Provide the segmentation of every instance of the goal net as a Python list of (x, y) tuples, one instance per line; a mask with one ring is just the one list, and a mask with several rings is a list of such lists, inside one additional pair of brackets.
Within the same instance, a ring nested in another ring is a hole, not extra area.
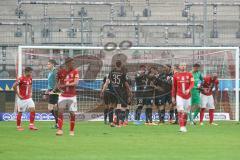
[[(160, 70), (165, 65), (169, 65), (175, 67), (182, 62), (187, 63), (187, 70), (191, 71), (194, 63), (199, 63), (201, 66), (201, 71), (203, 75), (217, 73), (220, 82), (215, 104), (216, 108), (215, 119), (239, 120), (239, 49), (235, 47), (138, 47), (124, 48), (122, 49), (117, 47), (113, 50), (115, 48), (93, 47), (63, 46), (19, 46), (18, 55), (18, 76), (22, 75), (23, 70), (26, 66), (30, 66), (34, 69), (33, 74), (33, 99), (36, 104), (36, 108), (37, 112), (47, 112), (47, 102), (42, 98), (42, 94), (47, 88), (47, 79), (48, 71), (46, 66), (49, 59), (55, 59), (59, 65), (64, 65), (64, 60), (66, 57), (70, 57), (74, 58), (74, 67), (78, 69), (80, 74), (79, 84), (77, 90), (78, 110), (83, 119), (87, 117), (83, 113), (97, 113), (90, 118), (96, 118), (97, 114), (100, 114), (104, 108), (103, 103), (99, 96), (104, 76), (108, 74), (116, 60), (120, 58), (126, 69), (128, 77), (130, 78), (132, 83), (131, 87), (133, 92), (136, 91), (135, 76), (139, 69), (140, 65), (144, 64), (148, 67), (155, 66)], [(130, 119), (133, 118), (133, 112), (136, 107), (136, 100), (134, 97), (130, 109)], [(165, 112), (169, 112), (167, 108)]]

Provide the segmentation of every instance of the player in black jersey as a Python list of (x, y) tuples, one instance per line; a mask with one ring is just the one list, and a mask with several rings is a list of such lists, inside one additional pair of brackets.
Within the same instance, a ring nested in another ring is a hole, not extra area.
[[(104, 110), (104, 123), (107, 124), (108, 124), (107, 121), (107, 117), (109, 117), (109, 124), (113, 123), (113, 116), (114, 108), (115, 98), (113, 92), (112, 94), (112, 90), (110, 84), (106, 90), (105, 90), (102, 99), (103, 97), (104, 105), (105, 105)], [(103, 79), (102, 90), (105, 83), (108, 76), (108, 75), (104, 77)]]
[(126, 71), (122, 65), (122, 64), (121, 60), (117, 60), (115, 64), (115, 66), (110, 72), (108, 78), (107, 78), (105, 83), (101, 92), (101, 95), (103, 95), (104, 91), (110, 86), (111, 93), (113, 93), (114, 97), (113, 103), (114, 101), (114, 107), (116, 107), (115, 113), (117, 118), (116, 126), (117, 125), (118, 127), (120, 123), (118, 122), (123, 122), (125, 113), (125, 108), (124, 108), (121, 106), (127, 102), (125, 102), (126, 96), (125, 98), (126, 94), (124, 91), (126, 87), (127, 93), (127, 95), (131, 97), (131, 90), (127, 81), (126, 80)]
[(157, 78), (155, 82), (155, 105), (156, 105), (158, 109), (159, 119), (159, 124), (160, 124), (164, 123), (165, 111), (165, 110), (167, 103), (169, 104), (170, 108), (170, 119), (174, 118), (173, 117), (174, 110), (172, 110), (171, 95), (172, 79), (172, 75), (170, 71), (171, 71), (170, 66), (165, 65), (161, 71), (160, 70), (159, 75)]
[(143, 104), (144, 100), (144, 88), (146, 84), (146, 66), (141, 64), (140, 69), (135, 76), (136, 90), (135, 94), (137, 101), (137, 107), (135, 113), (135, 123), (136, 125), (140, 125), (141, 124), (140, 120), (141, 112), (143, 108), (144, 102)]
[(166, 89), (165, 76), (166, 76), (165, 72), (165, 68), (162, 68), (158, 70), (158, 75), (155, 80), (154, 82), (155, 92), (155, 106), (156, 106), (158, 110), (159, 120), (159, 124), (162, 123), (164, 123), (165, 109), (165, 101)]
[(152, 114), (154, 98), (154, 83), (156, 76), (157, 72), (156, 67), (150, 67), (148, 74), (146, 76), (146, 84), (144, 88), (144, 105), (146, 106), (145, 113), (146, 117), (146, 121), (145, 124), (148, 125), (154, 125), (156, 124), (152, 122)]
[[(128, 90), (125, 86), (124, 95), (125, 95), (124, 104), (122, 104), (122, 107), (125, 108), (124, 122), (123, 125), (128, 125), (129, 111), (130, 113), (129, 106), (130, 106), (132, 101), (132, 97), (130, 97), (129, 98)], [(126, 76), (126, 79), (128, 84), (131, 89), (132, 87), (132, 81), (130, 77), (128, 76)], [(132, 96), (132, 94), (130, 95)]]
[[(170, 118), (169, 116), (169, 123), (171, 124), (175, 124), (173, 123), (177, 124), (178, 123), (178, 119), (177, 110), (172, 102), (171, 92), (172, 88), (173, 78), (174, 72), (171, 67), (171, 65), (166, 65), (167, 69), (166, 70), (166, 80), (167, 92), (168, 94), (166, 96), (165, 102), (169, 104), (170, 109), (169, 114)], [(175, 122), (173, 122), (174, 116), (174, 112), (175, 114)]]

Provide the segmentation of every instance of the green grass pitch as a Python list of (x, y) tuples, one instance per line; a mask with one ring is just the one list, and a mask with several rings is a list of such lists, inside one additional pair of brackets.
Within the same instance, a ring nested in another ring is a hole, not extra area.
[(148, 126), (136, 126), (132, 124), (123, 128), (112, 128), (99, 122), (81, 122), (76, 124), (75, 136), (71, 137), (68, 133), (69, 125), (65, 120), (64, 129), (64, 135), (60, 137), (55, 136), (55, 129), (51, 129), (52, 122), (36, 122), (36, 125), (39, 129), (39, 131), (29, 131), (27, 128), (27, 122), (23, 122), (23, 126), (25, 127), (25, 131), (21, 132), (16, 131), (15, 122), (0, 122), (0, 159), (3, 160), (240, 160), (240, 124), (235, 122), (219, 122), (220, 126), (211, 126), (207, 125), (203, 126), (188, 126), (188, 133), (178, 133), (178, 125)]

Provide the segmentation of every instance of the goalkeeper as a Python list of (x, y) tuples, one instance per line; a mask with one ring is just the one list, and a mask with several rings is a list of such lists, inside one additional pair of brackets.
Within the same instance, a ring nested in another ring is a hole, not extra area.
[[(189, 115), (189, 117), (190, 123), (195, 125), (196, 124), (195, 119), (200, 111), (200, 106), (201, 102), (200, 97), (200, 92), (199, 88), (202, 81), (203, 81), (203, 77), (200, 71), (199, 72), (200, 64), (197, 63), (193, 65), (192, 76), (193, 74), (194, 80), (194, 87), (191, 91), (191, 109)], [(194, 115), (192, 117), (192, 111), (194, 111)]]

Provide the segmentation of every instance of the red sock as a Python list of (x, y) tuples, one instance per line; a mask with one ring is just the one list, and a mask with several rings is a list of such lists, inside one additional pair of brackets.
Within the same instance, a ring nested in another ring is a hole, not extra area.
[(184, 125), (184, 117), (182, 116), (184, 116), (182, 112), (180, 112), (178, 113), (179, 119), (179, 123), (180, 127), (183, 127)]
[(187, 121), (188, 117), (187, 113), (183, 113), (183, 115), (184, 119), (183, 117), (184, 122), (184, 126), (188, 125), (187, 124)]
[(34, 112), (30, 112), (30, 124), (34, 124), (35, 116), (35, 110)]
[(200, 112), (200, 123), (204, 122), (203, 121), (204, 116), (205, 108), (202, 108)]
[(58, 117), (58, 127), (61, 131), (62, 130), (63, 122), (63, 114), (59, 114)]
[(75, 121), (75, 114), (71, 114), (70, 117), (70, 131), (74, 131)]
[(210, 124), (213, 123), (214, 115), (214, 109), (209, 109), (209, 120)]
[(21, 126), (21, 121), (22, 113), (20, 111), (17, 115), (17, 126)]

